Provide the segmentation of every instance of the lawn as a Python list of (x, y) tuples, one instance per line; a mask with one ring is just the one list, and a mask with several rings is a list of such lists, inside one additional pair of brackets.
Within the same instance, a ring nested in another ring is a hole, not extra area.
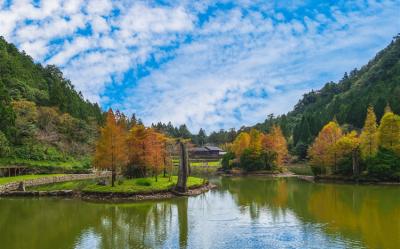
[(307, 164), (301, 163), (303, 164), (292, 164), (287, 166), (287, 169), (295, 174), (300, 175), (313, 175), (313, 173), (310, 166)]
[[(168, 177), (159, 177), (157, 183), (154, 178), (140, 178), (118, 181), (116, 182), (115, 187), (111, 187), (109, 184), (105, 186), (98, 185), (96, 180), (86, 180), (74, 181), (44, 185), (33, 187), (28, 190), (44, 191), (63, 190), (78, 190), (96, 192), (124, 192), (128, 193), (143, 192), (149, 192), (156, 191), (165, 190), (169, 189), (175, 185), (177, 181), (177, 177), (173, 176), (170, 182)], [(188, 187), (192, 187), (199, 186), (203, 184), (203, 179), (194, 177), (189, 177), (187, 183)]]
[(87, 164), (87, 162), (83, 160), (81, 161), (39, 161), (23, 159), (13, 158), (0, 158), (0, 166), (17, 165), (31, 167), (58, 167), (68, 169), (85, 167), (85, 164)]
[(23, 175), (11, 177), (0, 177), (0, 185), (1, 185), (13, 182), (18, 182), (26, 180), (30, 180), (34, 179), (50, 177), (58, 176), (62, 176), (65, 174), (49, 174), (47, 175)]

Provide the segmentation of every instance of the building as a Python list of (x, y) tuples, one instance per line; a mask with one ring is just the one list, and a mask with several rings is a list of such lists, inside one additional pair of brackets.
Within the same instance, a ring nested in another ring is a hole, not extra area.
[(226, 153), (221, 149), (219, 147), (213, 146), (204, 146), (202, 147), (196, 147), (189, 149), (189, 153), (190, 157), (209, 157), (216, 158), (220, 157)]

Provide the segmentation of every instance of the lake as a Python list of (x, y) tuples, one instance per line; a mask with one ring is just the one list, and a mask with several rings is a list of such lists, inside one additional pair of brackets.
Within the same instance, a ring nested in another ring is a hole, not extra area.
[(349, 185), (341, 184), (316, 184), (293, 178), (264, 178), (260, 177), (226, 178), (221, 177), (211, 180), (220, 186), (200, 196), (162, 201), (117, 204), (88, 202), (75, 199), (37, 198), (0, 198), (0, 249), (18, 249), (117, 248), (280, 248), (383, 248), (391, 249), (400, 248), (400, 186)]

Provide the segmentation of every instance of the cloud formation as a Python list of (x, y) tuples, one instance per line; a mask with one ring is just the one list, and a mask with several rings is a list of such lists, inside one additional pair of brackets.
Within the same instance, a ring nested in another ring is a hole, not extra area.
[(32, 56), (36, 61), (60, 66), (76, 88), (92, 101), (99, 101), (105, 107), (111, 106), (129, 113), (135, 112), (148, 124), (159, 121), (171, 121), (175, 124), (187, 123), (193, 132), (203, 127), (209, 131), (221, 128), (239, 127), (263, 121), (268, 113), (280, 114), (289, 111), (303, 93), (313, 88), (318, 88), (326, 81), (339, 79), (344, 72), (362, 65), (389, 42), (392, 36), (399, 32), (400, 21), (397, 15), (400, 9), (400, 1), (347, 1), (328, 6), (325, 2), (291, 1), (286, 5), (253, 1), (200, 1), (171, 1), (167, 4), (150, 1), (82, 1), (43, 1), (37, 2), (20, 1), (0, 2), (0, 34)]

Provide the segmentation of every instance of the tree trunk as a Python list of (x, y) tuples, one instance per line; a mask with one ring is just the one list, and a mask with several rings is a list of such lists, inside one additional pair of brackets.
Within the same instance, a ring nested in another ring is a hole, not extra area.
[(111, 184), (113, 188), (115, 186), (116, 172), (115, 168), (112, 169), (112, 173)]
[(186, 146), (182, 141), (179, 141), (180, 151), (180, 163), (178, 171), (178, 180), (175, 190), (176, 188), (176, 191), (184, 193), (185, 192), (187, 192), (187, 187), (188, 167), (188, 154)]
[(358, 153), (358, 149), (357, 151), (356, 149), (352, 151), (352, 160), (353, 172), (353, 176), (358, 176), (359, 174), (359, 166)]

